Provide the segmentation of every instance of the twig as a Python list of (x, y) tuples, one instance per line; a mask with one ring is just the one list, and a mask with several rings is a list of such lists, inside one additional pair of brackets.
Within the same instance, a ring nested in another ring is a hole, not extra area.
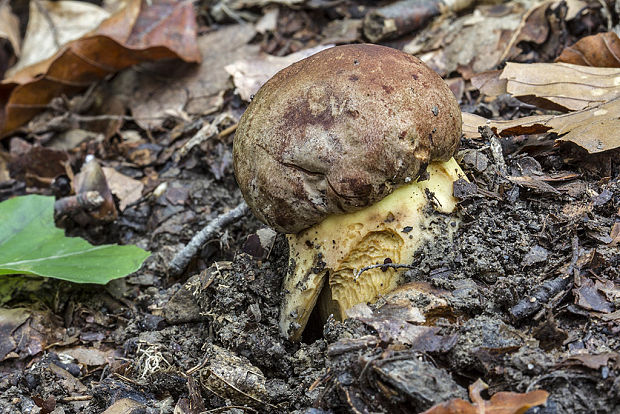
[(88, 401), (92, 399), (94, 397), (91, 395), (76, 395), (78, 396), (73, 396), (63, 397), (59, 398), (59, 401), (64, 403), (68, 402), (81, 401)]
[(556, 298), (564, 298), (563, 292), (567, 291), (573, 283), (576, 271), (575, 267), (579, 258), (579, 245), (577, 235), (572, 238), (572, 256), (570, 264), (564, 274), (554, 279), (548, 280), (540, 285), (529, 295), (521, 300), (508, 311), (513, 321), (519, 321), (528, 317), (534, 314), (550, 303)]
[(98, 191), (87, 191), (79, 194), (58, 199), (54, 205), (55, 214), (59, 216), (68, 214), (77, 211), (89, 211), (100, 207), (105, 201)]
[(197, 365), (189, 369), (185, 374), (186, 376), (190, 376), (194, 373), (200, 369), (204, 368), (209, 360), (209, 356), (205, 356), (201, 362)]
[[(354, 272), (354, 280), (357, 281), (360, 275), (364, 272), (375, 268), (388, 268), (399, 269), (403, 268), (410, 269), (414, 269), (415, 267), (416, 266), (403, 264), (386, 263), (384, 264), (380, 264), (370, 265), (363, 268), (358, 271)], [(383, 271), (388, 270), (386, 269)]]
[(218, 138), (222, 138), (227, 136), (231, 134), (236, 131), (237, 127), (238, 127), (238, 123), (236, 123), (226, 128), (218, 133)]
[(72, 119), (81, 122), (96, 122), (104, 120), (123, 120), (127, 121), (148, 120), (159, 120), (166, 119), (170, 117), (169, 115), (161, 116), (140, 117), (136, 117), (128, 115), (83, 115), (73, 113), (75, 114), (71, 114)]
[(176, 254), (169, 266), (169, 273), (174, 276), (181, 274), (185, 269), (191, 260), (208, 239), (221, 230), (221, 228), (245, 215), (248, 212), (249, 208), (245, 202), (242, 202), (232, 210), (220, 215), (212, 221), (197, 234), (192, 239), (180, 252)]
[(258, 411), (250, 407), (244, 406), (239, 406), (232, 405), (228, 406), (220, 407), (201, 412), (200, 414), (215, 413), (228, 410), (235, 409), (239, 409), (243, 411), (247, 411), (255, 413), (259, 412)]
[(445, 7), (441, 0), (401, 0), (376, 9), (369, 12), (363, 21), (363, 33), (370, 41), (374, 43), (382, 40), (395, 38), (400, 36), (420, 29), (426, 26), (434, 17), (438, 16)]

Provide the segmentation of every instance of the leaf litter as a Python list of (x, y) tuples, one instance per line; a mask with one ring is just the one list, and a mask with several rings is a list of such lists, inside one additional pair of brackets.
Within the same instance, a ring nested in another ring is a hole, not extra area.
[[(618, 307), (620, 200), (617, 131), (617, 99), (588, 100), (584, 110), (564, 106), (562, 115), (518, 100), (523, 92), (480, 93), (468, 80), (483, 70), (504, 70), (502, 59), (508, 55), (519, 73), (536, 64), (550, 65), (563, 49), (592, 33), (605, 31), (617, 12), (605, 9), (600, 2), (528, 2), (485, 5), (431, 19), (427, 26), (386, 42), (395, 48), (412, 48), (455, 84), (464, 112), (464, 136), (458, 158), (470, 181), (455, 183), (462, 223), (453, 242), (423, 247), (406, 276), (408, 283), (392, 294), (356, 309), (345, 322), (311, 323), (302, 343), (289, 343), (280, 337), (277, 324), (283, 274), (289, 261), (283, 236), (262, 239), (268, 229), (249, 215), (212, 232), (179, 276), (168, 272), (170, 262), (200, 229), (232, 211), (241, 201), (229, 161), (234, 127), (255, 87), (240, 84), (240, 61), (253, 79), (266, 79), (275, 68), (263, 63), (300, 50), (331, 43), (339, 32), (348, 41), (365, 41), (360, 24), (374, 7), (350, 2), (215, 2), (204, 8), (198, 20), (200, 66), (173, 61), (130, 68), (74, 100), (59, 97), (27, 127), (4, 139), (5, 150), (34, 142), (43, 149), (67, 131), (93, 130), (96, 122), (104, 123), (104, 135), (84, 135), (63, 149), (67, 155), (41, 172), (26, 186), (25, 175), (2, 179), (0, 199), (33, 191), (72, 197), (77, 173), (91, 153), (108, 173), (106, 177), (119, 215), (116, 221), (64, 219), (67, 231), (96, 243), (124, 242), (148, 247), (155, 255), (139, 272), (96, 290), (49, 280), (32, 288), (10, 285), (4, 308), (28, 310), (7, 325), (12, 337), (31, 338), (31, 348), (3, 347), (12, 356), (1, 363), (0, 409), (7, 412), (62, 409), (66, 412), (122, 412), (127, 409), (188, 413), (212, 410), (313, 413), (341, 411), (356, 412), (458, 412), (448, 404), (475, 412), (522, 412), (531, 406), (537, 412), (614, 412), (620, 405), (614, 386), (617, 381), (620, 320)], [(27, 332), (25, 319), (40, 304), (50, 310)], [(339, 22), (342, 32), (323, 30), (326, 22)], [(100, 101), (114, 100), (110, 113)], [(461, 43), (459, 56), (449, 42)], [(6, 156), (15, 162), (20, 156), (14, 151)], [(504, 16), (506, 25), (491, 26)], [(490, 386), (486, 394), (478, 377)]]

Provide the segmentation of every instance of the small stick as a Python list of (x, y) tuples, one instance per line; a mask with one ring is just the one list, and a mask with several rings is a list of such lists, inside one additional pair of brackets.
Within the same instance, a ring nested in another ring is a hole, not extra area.
[(457, 12), (471, 5), (475, 1), (471, 0), (458, 1), (450, 0), (402, 0), (373, 10), (368, 13), (363, 22), (363, 31), (365, 36), (373, 43), (379, 41), (398, 37), (403, 35), (423, 28), (435, 17), (448, 11)]
[(215, 234), (220, 231), (221, 228), (245, 215), (248, 212), (249, 208), (245, 202), (242, 202), (232, 210), (220, 215), (212, 221), (198, 233), (191, 240), (180, 252), (176, 254), (169, 266), (169, 273), (174, 276), (181, 274), (198, 251), (206, 242), (210, 238)]
[(572, 256), (570, 264), (564, 274), (554, 279), (548, 280), (535, 288), (532, 293), (523, 298), (508, 311), (513, 321), (517, 322), (529, 317), (540, 310), (556, 297), (563, 298), (562, 293), (568, 290), (574, 281), (577, 262), (579, 258), (579, 243), (578, 239), (575, 235), (572, 239)]
[(91, 395), (80, 395), (76, 396), (60, 397), (59, 401), (64, 403), (68, 402), (81, 401), (88, 401), (92, 399), (94, 397)]
[(370, 265), (363, 268), (358, 271), (354, 272), (354, 280), (357, 281), (359, 277), (363, 272), (376, 268), (388, 268), (399, 269), (403, 268), (410, 269), (414, 269), (415, 267), (416, 266), (403, 264), (386, 263), (384, 264), (380, 264)]
[(77, 211), (89, 211), (100, 207), (104, 203), (104, 199), (98, 191), (86, 191), (79, 194), (58, 199), (54, 205), (54, 210), (56, 215), (65, 215)]

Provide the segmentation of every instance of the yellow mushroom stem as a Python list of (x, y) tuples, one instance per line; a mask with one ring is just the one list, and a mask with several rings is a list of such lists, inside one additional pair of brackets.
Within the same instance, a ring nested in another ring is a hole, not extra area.
[(297, 234), (287, 234), (290, 254), (288, 273), (284, 282), (284, 296), (280, 318), (281, 333), (292, 340), (299, 340), (312, 311), (317, 303), (323, 320), (330, 314), (341, 320), (346, 318), (346, 310), (359, 303), (375, 301), (379, 296), (395, 289), (399, 285), (404, 269), (382, 267), (359, 271), (368, 266), (387, 263), (400, 264), (411, 264), (415, 253), (425, 241), (435, 239), (440, 232), (450, 238), (457, 227), (447, 226), (439, 230), (433, 222), (436, 217), (434, 211), (447, 214), (453, 212), (457, 202), (453, 195), (453, 182), (466, 176), (453, 158), (448, 161), (432, 163), (427, 168), (429, 179), (422, 181), (413, 181), (400, 187), (382, 200), (357, 212), (330, 216), (320, 223)]

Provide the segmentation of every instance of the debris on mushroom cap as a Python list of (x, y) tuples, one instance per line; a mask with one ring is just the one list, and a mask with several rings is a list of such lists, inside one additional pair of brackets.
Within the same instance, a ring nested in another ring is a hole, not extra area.
[(296, 233), (320, 222), (331, 214), (341, 214), (359, 210), (380, 200), (409, 180), (414, 179), (431, 161), (447, 161), (456, 150), (461, 134), (461, 117), (459, 107), (450, 90), (439, 76), (415, 57), (394, 49), (376, 45), (364, 44), (339, 46), (323, 51), (285, 68), (268, 81), (258, 92), (241, 119), (235, 136), (233, 153), (235, 174), (244, 197), (257, 217), (280, 232)]
[(292, 340), (299, 340), (313, 309), (318, 306), (322, 321), (332, 314), (339, 320), (345, 319), (347, 310), (359, 303), (369, 302), (395, 289), (400, 283), (403, 271), (392, 268), (372, 268), (360, 274), (360, 270), (366, 266), (388, 262), (409, 264), (422, 244), (440, 237), (451, 237), (459, 221), (455, 217), (451, 221), (455, 226), (445, 226), (435, 215), (429, 205), (441, 213), (453, 213), (457, 200), (452, 196), (453, 182), (465, 176), (454, 159), (444, 162), (431, 163), (428, 168), (429, 179), (404, 185), (386, 197), (366, 209), (342, 215), (332, 215), (320, 223), (299, 233), (287, 235), (290, 252), (290, 265), (284, 284), (284, 295), (280, 317), (280, 329), (283, 335)]

